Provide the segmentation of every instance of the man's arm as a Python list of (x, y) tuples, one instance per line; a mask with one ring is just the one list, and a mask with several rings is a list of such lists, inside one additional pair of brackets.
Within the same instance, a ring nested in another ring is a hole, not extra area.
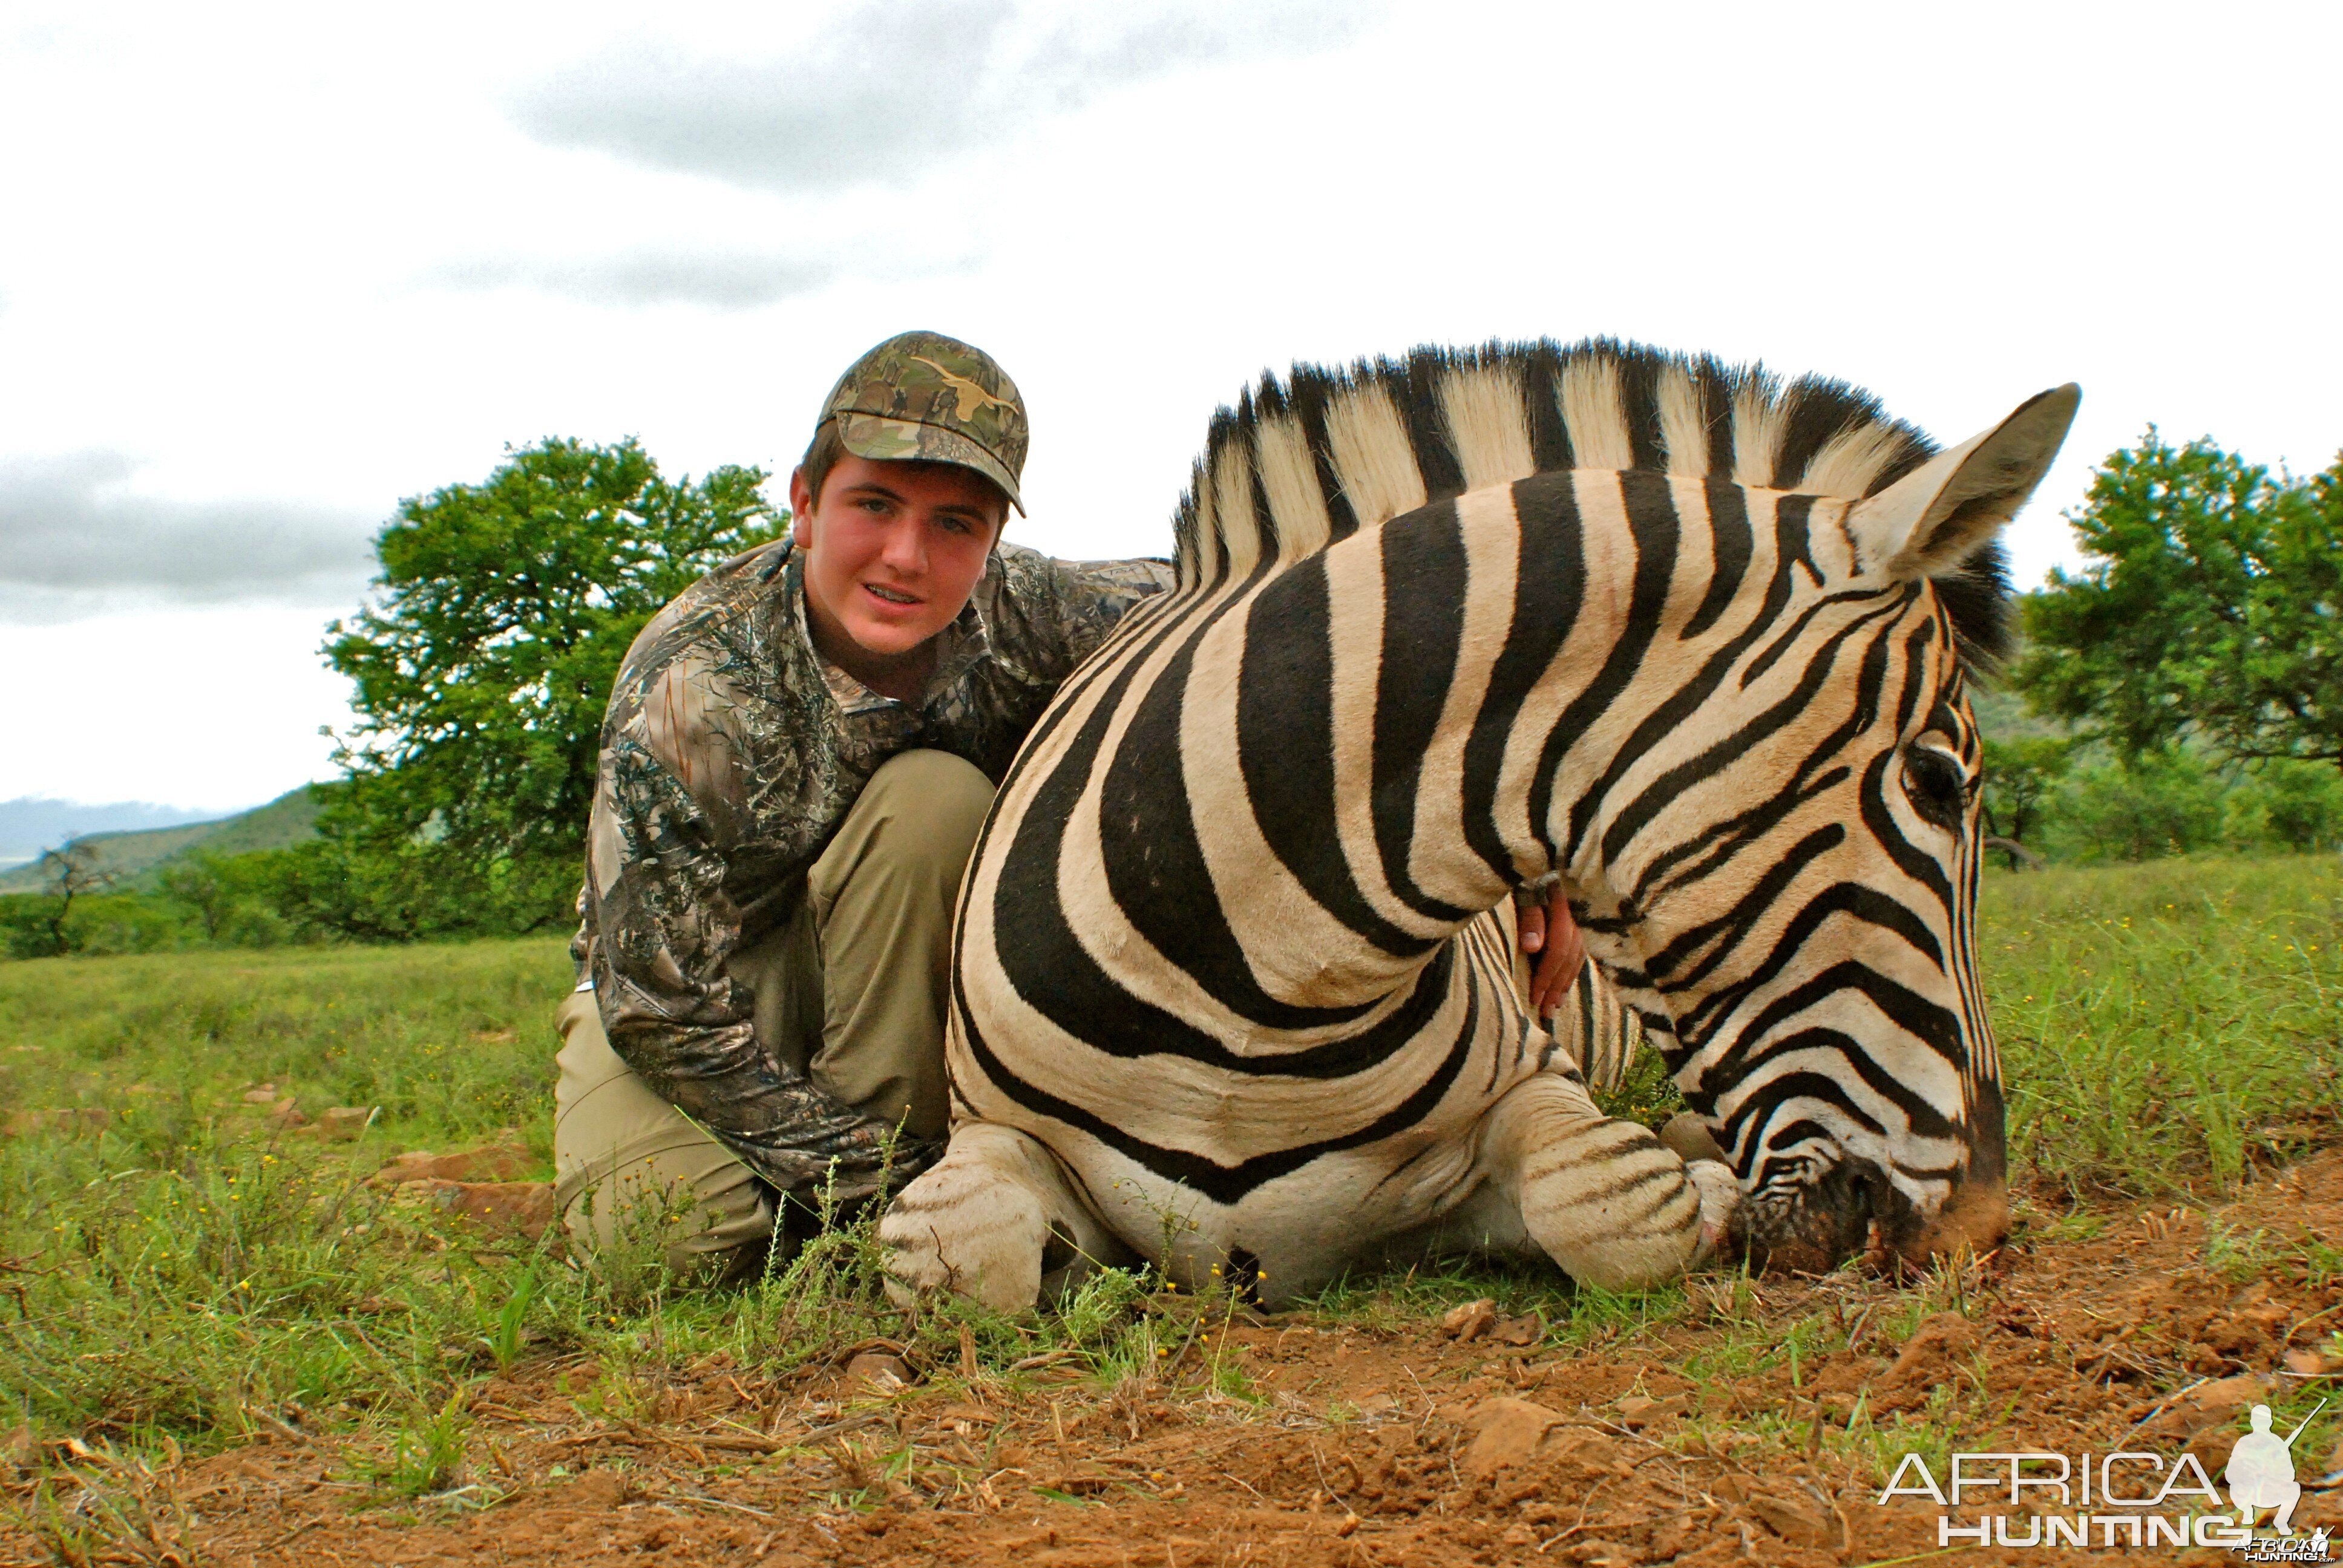
[(1061, 607), (1061, 624), (1072, 662), (1077, 663), (1101, 644), (1121, 617), (1141, 601), (1169, 589), (1176, 580), (1172, 562), (1151, 558), (1136, 559), (1058, 564), (1066, 568)]
[[(784, 1191), (808, 1191), (834, 1178), (840, 1198), (860, 1198), (877, 1187), (890, 1128), (856, 1111), (767, 1053), (753, 1036), (753, 996), (729, 975), (728, 965), (739, 942), (740, 917), (724, 886), (726, 865), (706, 813), (678, 778), (635, 737), (621, 731), (607, 737), (590, 834), (588, 889), (596, 931), (592, 973), (600, 1013), (612, 1050), (652, 1089), (717, 1136), (765, 1181)], [(895, 1184), (916, 1173), (931, 1151), (905, 1146), (892, 1158)]]
[(1139, 603), (1172, 587), (1176, 574), (1171, 561), (1149, 558), (1080, 562), (1052, 558), (1021, 547), (1003, 546), (1000, 552), (1003, 593), (991, 606), (997, 647), (1031, 674), (1052, 683), (1061, 681), (1103, 642), (1124, 614)]

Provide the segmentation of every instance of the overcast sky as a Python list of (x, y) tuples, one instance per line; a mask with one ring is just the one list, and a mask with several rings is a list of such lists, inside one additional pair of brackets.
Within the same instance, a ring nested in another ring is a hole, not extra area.
[(1035, 425), (1019, 539), (1070, 557), (1163, 552), (1170, 511), (1212, 410), (1263, 367), (1488, 338), (1611, 334), (1853, 379), (1944, 440), (1961, 440), (2044, 386), (2079, 379), (2087, 400), (2067, 454), (2013, 538), (2026, 579), (2072, 557), (2064, 523), (2096, 459), (2156, 424), (2312, 470), (2343, 447), (2335, 60), (2343, 56), (2343, 8), (2328, 6), (1310, 4), (1016, 5), (996, 0), (783, 6), (138, 6), (14, 3), (0, 22), (0, 658), (10, 674), (0, 794), (237, 808), (331, 772), (319, 727), (346, 721), (345, 687), (317, 663), (323, 625), (365, 592), (370, 536), (403, 496), (488, 475), (508, 442), (638, 435), (670, 475), (739, 461), (787, 471), (828, 383), (865, 346), (913, 326), (955, 333), (991, 350), (1025, 390)]

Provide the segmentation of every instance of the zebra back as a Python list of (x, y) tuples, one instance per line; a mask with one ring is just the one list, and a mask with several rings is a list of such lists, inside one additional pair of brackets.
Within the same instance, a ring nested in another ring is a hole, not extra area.
[(1912, 426), (1885, 415), (1875, 397), (1842, 382), (1808, 375), (1785, 383), (1761, 366), (1729, 367), (1708, 356), (1683, 356), (1603, 338), (1563, 347), (1549, 340), (1463, 349), (1420, 347), (1403, 359), (1358, 360), (1345, 371), (1298, 365), (1283, 381), (1265, 371), (1258, 386), (1217, 414), (1174, 520), (1182, 586), (1206, 587), (1304, 558), (1356, 531), (1468, 490), (1564, 469), (1647, 470), (1854, 499), (1878, 492), (1936, 453), (1936, 445)]

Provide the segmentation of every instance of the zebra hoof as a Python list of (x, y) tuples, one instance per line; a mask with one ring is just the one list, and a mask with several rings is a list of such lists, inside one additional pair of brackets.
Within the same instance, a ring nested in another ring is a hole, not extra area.
[(1687, 1161), (1684, 1172), (1700, 1195), (1700, 1234), (1686, 1271), (1704, 1268), (1727, 1253), (1736, 1242), (1736, 1224), (1743, 1198), (1738, 1182), (1729, 1167), (1715, 1160), (1697, 1159)]

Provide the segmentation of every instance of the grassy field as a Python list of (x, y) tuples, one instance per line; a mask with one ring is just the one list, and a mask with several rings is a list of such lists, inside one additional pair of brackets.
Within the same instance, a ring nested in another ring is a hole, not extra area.
[(1990, 876), (1981, 900), (1980, 959), (2005, 1062), (2014, 1169), (2069, 1195), (2213, 1196), (2229, 1191), (2248, 1168), (2334, 1139), (2343, 1083), (2343, 861), (2322, 856), (2268, 860), (2172, 861), (2127, 867)]
[[(548, 940), (390, 950), (320, 950), (30, 961), (0, 966), (0, 1099), (24, 1131), (0, 1141), (0, 1428), (24, 1454), (65, 1440), (172, 1457), (285, 1432), (350, 1437), (349, 1483), (390, 1499), (435, 1493), (457, 1473), (467, 1450), (467, 1390), (548, 1357), (598, 1369), (587, 1402), (611, 1421), (644, 1416), (677, 1369), (719, 1362), (781, 1372), (881, 1333), (927, 1362), (1017, 1383), (1035, 1364), (1082, 1367), (1101, 1391), (1128, 1386), (1194, 1342), (1203, 1319), (1124, 1275), (1107, 1276), (1061, 1315), (1005, 1320), (951, 1306), (907, 1321), (879, 1300), (867, 1251), (850, 1235), (814, 1248), (756, 1287), (724, 1293), (678, 1292), (625, 1255), (592, 1274), (527, 1248), (490, 1244), (391, 1202), (361, 1181), (394, 1151), (468, 1144), (510, 1128), (549, 1170), (552, 1009), (569, 984), (562, 944)], [(1984, 896), (1982, 956), (2005, 1061), (2022, 1234), (2047, 1241), (2087, 1236), (2107, 1204), (2148, 1199), (2201, 1207), (2235, 1193), (2254, 1172), (2337, 1141), (2343, 1101), (2343, 866), (2325, 857), (1992, 875)], [(1484, 1294), (1507, 1313), (1542, 1313), (1545, 1350), (1611, 1342), (1716, 1307), (1700, 1286), (1626, 1298), (1571, 1292), (1551, 1275), (1464, 1271), (1346, 1285), (1309, 1310), (1312, 1321), (1388, 1328)], [(276, 1126), (254, 1097), (379, 1111), (357, 1143), (333, 1144)], [(1960, 1293), (1958, 1281), (1926, 1285), (1895, 1310), (1906, 1330)], [(2207, 1236), (2230, 1271), (2271, 1263), (2250, 1241)], [(1248, 1393), (1242, 1366), (1211, 1359), (1207, 1386), (1231, 1400)], [(1775, 1323), (1742, 1348), (1755, 1367), (1783, 1352)], [(37, 1110), (78, 1113), (31, 1126)]]

